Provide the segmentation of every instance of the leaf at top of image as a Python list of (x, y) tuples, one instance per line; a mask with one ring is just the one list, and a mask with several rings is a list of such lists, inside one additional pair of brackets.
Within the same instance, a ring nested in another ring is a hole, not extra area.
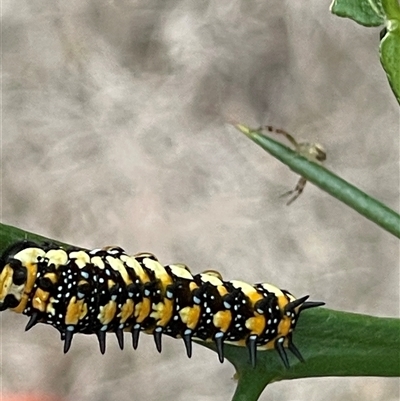
[(382, 6), (379, 0), (334, 0), (332, 3), (330, 8), (332, 13), (340, 17), (347, 17), (364, 26), (370, 27), (374, 27), (383, 25), (385, 20)]
[(388, 0), (383, 2), (384, 11), (387, 17), (387, 25), (383, 32), (384, 33), (381, 38), (380, 49), (380, 56), (382, 65), (387, 75), (389, 83), (399, 103), (400, 103), (400, 4), (395, 0)]
[(400, 103), (400, 36), (400, 28), (395, 31), (391, 32), (386, 32), (386, 34), (383, 38), (380, 45), (380, 53), (381, 61), (382, 65), (385, 70), (388, 77), (389, 83), (399, 103)]

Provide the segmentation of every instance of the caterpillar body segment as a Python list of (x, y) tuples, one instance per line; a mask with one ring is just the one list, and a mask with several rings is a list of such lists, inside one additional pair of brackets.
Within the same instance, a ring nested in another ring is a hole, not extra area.
[(131, 256), (118, 246), (92, 250), (76, 249), (65, 249), (49, 244), (41, 245), (24, 241), (14, 244), (0, 258), (0, 310), (10, 309), (28, 316), (27, 331), (39, 322), (52, 325), (59, 331), (64, 342), (64, 353), (69, 351), (75, 333), (97, 334), (101, 353), (106, 351), (106, 333), (115, 332), (121, 350), (124, 346), (124, 332), (131, 332), (133, 348), (137, 348), (141, 331), (153, 335), (157, 351), (162, 352), (162, 335), (183, 339), (188, 357), (192, 355), (192, 338), (215, 343), (219, 359), (223, 363), (225, 343), (248, 347), (250, 362), (255, 367), (257, 350), (276, 349), (285, 367), (289, 367), (286, 349), (290, 350), (300, 361), (305, 361), (291, 339), (301, 310), (323, 305), (323, 302), (307, 302), (308, 296), (297, 299), (287, 291), (266, 283), (252, 285), (238, 280), (225, 281), (218, 272), (210, 270), (193, 276), (187, 266), (180, 264), (162, 265), (153, 254), (144, 253)]

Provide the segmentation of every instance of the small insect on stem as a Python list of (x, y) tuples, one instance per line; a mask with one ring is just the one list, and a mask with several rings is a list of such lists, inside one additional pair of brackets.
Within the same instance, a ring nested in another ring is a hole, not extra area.
[[(310, 161), (318, 164), (322, 164), (326, 159), (326, 152), (322, 145), (317, 143), (313, 143), (303, 142), (300, 143), (295, 140), (294, 137), (284, 130), (270, 126), (266, 126), (264, 127), (267, 131), (282, 135), (294, 146), (294, 150), (300, 155), (304, 157)], [(305, 186), (307, 182), (306, 178), (301, 176), (298, 181), (295, 188), (281, 195), (280, 197), (284, 197), (291, 196), (286, 204), (289, 205), (295, 201), (301, 194), (304, 190)]]

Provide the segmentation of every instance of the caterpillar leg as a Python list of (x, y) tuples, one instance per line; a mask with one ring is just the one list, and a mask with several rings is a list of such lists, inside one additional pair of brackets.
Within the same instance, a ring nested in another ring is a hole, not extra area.
[(153, 334), (156, 347), (157, 350), (160, 354), (162, 350), (162, 336), (163, 328), (160, 326), (159, 326), (155, 328)]
[(106, 347), (106, 331), (103, 331), (101, 330), (96, 333), (98, 339), (100, 351), (103, 355), (105, 353)]
[(223, 351), (224, 345), (224, 333), (222, 332), (217, 332), (215, 335), (214, 340), (216, 347), (218, 355), (219, 360), (222, 364), (224, 361), (224, 349)]
[(188, 358), (191, 358), (192, 354), (192, 334), (193, 336), (192, 330), (188, 329), (186, 329), (183, 336), (183, 340), (185, 345), (186, 351)]
[(247, 346), (249, 353), (250, 362), (253, 368), (257, 367), (256, 366), (257, 346), (257, 342), (258, 336), (256, 335), (250, 335), (247, 340)]
[(291, 367), (290, 366), (287, 354), (285, 350), (284, 345), (285, 337), (279, 337), (275, 342), (275, 348), (279, 355), (286, 369), (288, 369)]
[(117, 328), (115, 332), (120, 349), (123, 350), (124, 346), (124, 334), (123, 329), (119, 328)]
[(135, 350), (137, 349), (139, 341), (139, 337), (141, 329), (141, 328), (140, 324), (137, 324), (133, 325), (131, 330), (132, 336), (132, 345)]
[(288, 348), (296, 357), (299, 361), (304, 363), (305, 361), (299, 350), (297, 348), (293, 343), (292, 338), (292, 334), (288, 335)]
[(66, 354), (69, 350), (72, 342), (73, 334), (73, 327), (72, 330), (68, 330), (65, 332), (64, 343), (64, 354)]

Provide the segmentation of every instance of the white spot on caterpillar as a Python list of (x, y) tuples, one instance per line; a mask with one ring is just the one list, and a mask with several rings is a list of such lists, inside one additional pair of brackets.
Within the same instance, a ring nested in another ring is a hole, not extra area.
[(82, 270), (81, 275), (82, 277), (86, 279), (89, 279), (89, 274), (87, 272), (83, 271)]

